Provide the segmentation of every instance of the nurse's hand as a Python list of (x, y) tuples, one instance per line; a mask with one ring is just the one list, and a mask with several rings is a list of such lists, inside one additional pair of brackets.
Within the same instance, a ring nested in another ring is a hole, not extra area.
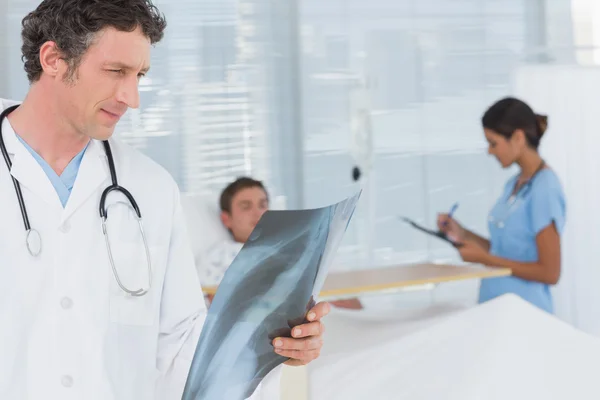
[(465, 230), (456, 220), (452, 218), (447, 214), (438, 214), (437, 223), (439, 230), (447, 235), (449, 239), (456, 243), (460, 243), (464, 241), (466, 237)]
[(461, 256), (464, 261), (469, 262), (483, 264), (487, 264), (490, 256), (490, 253), (476, 242), (471, 240), (467, 240), (460, 243), (462, 244), (458, 249)]
[(330, 305), (324, 301), (315, 305), (307, 314), (307, 320), (311, 322), (296, 326), (292, 330), (292, 338), (280, 337), (274, 339), (272, 343), (276, 353), (284, 357), (291, 358), (284, 364), (292, 366), (298, 366), (305, 365), (318, 358), (323, 344), (323, 340), (322, 335), (324, 331), (324, 325), (320, 320), (330, 312)]

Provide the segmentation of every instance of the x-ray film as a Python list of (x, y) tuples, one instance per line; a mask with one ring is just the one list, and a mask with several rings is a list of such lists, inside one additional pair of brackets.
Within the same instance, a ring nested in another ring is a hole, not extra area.
[(304, 322), (307, 311), (314, 306), (327, 274), (329, 268), (352, 216), (361, 192), (331, 206), (312, 210), (270, 211), (266, 212), (225, 274), (211, 305), (195, 353), (184, 391), (183, 400), (242, 400), (250, 397), (263, 378), (274, 368), (288, 359), (273, 352), (272, 340), (277, 337), (291, 337), (291, 329)]

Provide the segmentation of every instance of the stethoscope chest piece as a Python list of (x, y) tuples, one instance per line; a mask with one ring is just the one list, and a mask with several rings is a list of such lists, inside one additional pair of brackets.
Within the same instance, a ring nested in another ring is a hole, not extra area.
[(41, 253), (42, 246), (42, 242), (41, 237), (38, 231), (34, 229), (30, 229), (26, 231), (26, 245), (29, 252), (31, 256), (36, 257)]

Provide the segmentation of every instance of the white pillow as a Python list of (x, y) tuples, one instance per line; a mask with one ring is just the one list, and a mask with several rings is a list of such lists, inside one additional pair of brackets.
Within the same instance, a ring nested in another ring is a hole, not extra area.
[[(232, 236), (222, 223), (220, 217), (220, 207), (218, 203), (219, 194), (204, 194), (198, 195), (186, 194), (182, 194), (181, 199), (182, 207), (193, 252), (196, 267), (199, 272), (202, 268), (203, 259), (206, 255), (208, 251), (219, 243), (226, 241), (234, 242)], [(271, 199), (270, 209), (286, 209), (286, 199), (282, 195)]]
[(203, 258), (209, 249), (213, 247), (218, 243), (227, 240), (231, 240), (230, 232), (223, 225), (220, 218), (220, 208), (218, 204), (218, 197), (214, 195), (189, 195), (183, 194), (181, 200), (183, 211), (191, 245), (193, 251), (196, 268), (199, 268), (202, 264)]

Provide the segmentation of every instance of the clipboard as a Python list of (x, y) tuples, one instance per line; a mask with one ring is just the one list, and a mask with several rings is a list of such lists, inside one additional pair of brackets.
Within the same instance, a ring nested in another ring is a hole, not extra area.
[(435, 231), (427, 228), (420, 225), (414, 221), (406, 217), (400, 217), (403, 221), (409, 224), (416, 229), (445, 241), (454, 247), (459, 248), (463, 244), (455, 242), (448, 237), (445, 233), (439, 230)]

